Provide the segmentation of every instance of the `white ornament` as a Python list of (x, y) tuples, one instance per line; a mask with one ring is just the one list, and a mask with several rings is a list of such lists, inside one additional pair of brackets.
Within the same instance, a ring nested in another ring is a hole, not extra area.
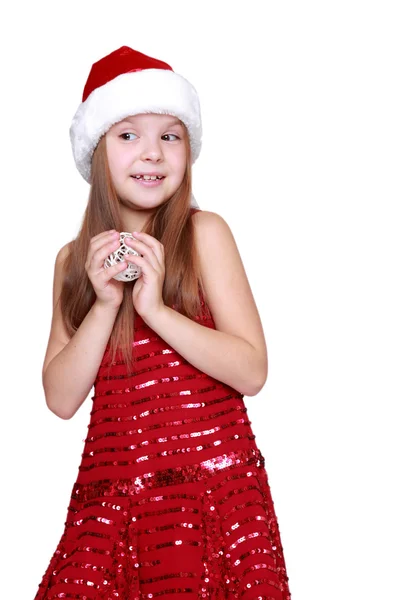
[[(135, 240), (132, 234), (128, 232), (120, 232), (120, 248), (108, 256), (104, 263), (104, 267), (108, 268), (123, 261), (125, 255), (128, 253), (138, 256), (142, 256), (139, 253), (130, 247), (126, 246), (124, 242), (125, 237), (129, 237)], [(128, 267), (124, 270), (116, 274), (113, 278), (119, 281), (132, 281), (140, 277), (142, 271), (140, 266), (128, 262)]]

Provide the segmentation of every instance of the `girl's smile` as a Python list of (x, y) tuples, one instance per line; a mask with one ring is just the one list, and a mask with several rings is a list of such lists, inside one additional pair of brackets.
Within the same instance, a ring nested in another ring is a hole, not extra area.
[(159, 179), (149, 180), (139, 179), (135, 176), (131, 176), (132, 178), (136, 183), (145, 187), (154, 187), (158, 186), (162, 184), (165, 178)]

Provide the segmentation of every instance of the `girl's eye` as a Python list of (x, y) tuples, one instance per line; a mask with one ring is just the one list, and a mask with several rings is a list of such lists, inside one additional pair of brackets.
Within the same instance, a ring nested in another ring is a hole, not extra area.
[(120, 137), (124, 136), (135, 135), (137, 134), (129, 133), (122, 133)]
[[(129, 131), (129, 133), (122, 133), (120, 136), (120, 137), (132, 135), (137, 135)], [(181, 139), (175, 134), (166, 134), (162, 137), (171, 136), (178, 138), (176, 139)], [(125, 137), (124, 139), (126, 139)], [(128, 139), (127, 141), (129, 141)]]

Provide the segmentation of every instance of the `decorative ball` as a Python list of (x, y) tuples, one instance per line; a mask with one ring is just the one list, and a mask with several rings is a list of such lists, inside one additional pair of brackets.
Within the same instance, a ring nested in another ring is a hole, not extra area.
[[(132, 234), (128, 232), (120, 232), (120, 247), (114, 252), (108, 256), (104, 263), (104, 267), (107, 268), (123, 261), (125, 255), (128, 253), (138, 256), (142, 256), (137, 251), (127, 246), (124, 242), (125, 237), (129, 237), (135, 240)], [(113, 278), (119, 281), (132, 281), (141, 276), (141, 267), (132, 263), (127, 263), (128, 265), (126, 269), (116, 274)]]

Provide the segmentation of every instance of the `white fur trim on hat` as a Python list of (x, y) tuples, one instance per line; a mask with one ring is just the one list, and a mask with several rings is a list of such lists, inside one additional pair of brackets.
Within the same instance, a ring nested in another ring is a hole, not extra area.
[[(101, 137), (114, 124), (128, 116), (144, 113), (170, 114), (176, 116), (186, 125), (189, 135), (192, 153), (192, 164), (198, 158), (201, 147), (202, 128), (200, 108), (197, 92), (191, 83), (182, 76), (173, 71), (161, 69), (145, 69), (140, 71), (123, 73), (100, 87), (96, 88), (78, 108), (73, 118), (70, 130), (70, 138), (75, 162), (78, 170), (87, 182), (91, 183), (91, 161), (93, 153)], [(197, 204), (192, 196), (192, 206), (198, 206)]]

